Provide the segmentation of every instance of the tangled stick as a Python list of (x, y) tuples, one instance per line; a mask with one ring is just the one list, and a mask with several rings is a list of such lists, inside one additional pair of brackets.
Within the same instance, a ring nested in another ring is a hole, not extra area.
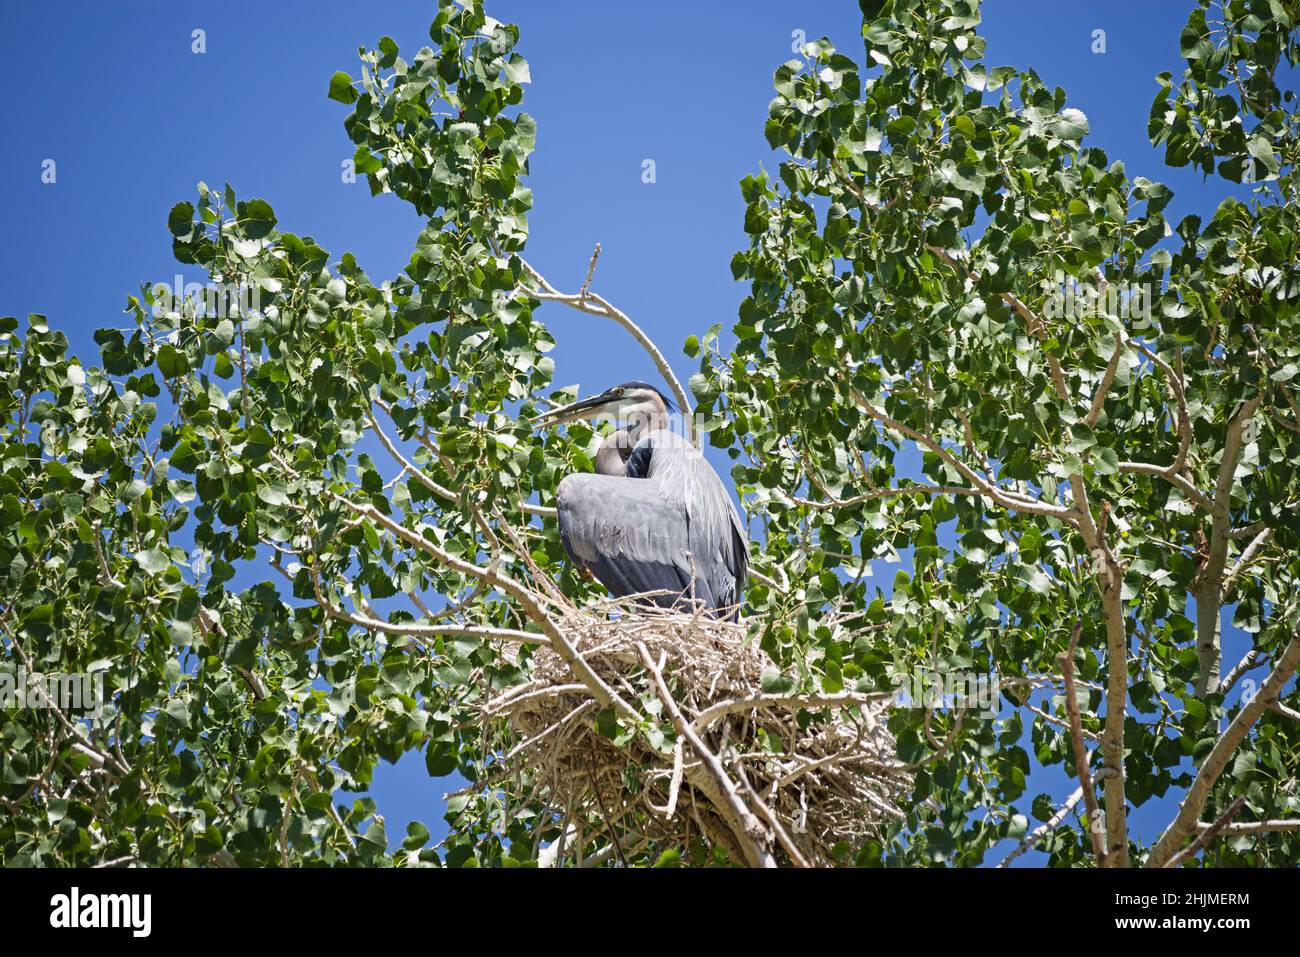
[(569, 659), (545, 647), (532, 654), (528, 680), (480, 703), (481, 719), (500, 733), (493, 772), (477, 786), (501, 795), (510, 805), (538, 808), (538, 828), (564, 833), (549, 850), (549, 858), (583, 864), (653, 860), (667, 851), (698, 855), (709, 849), (732, 864), (826, 866), (849, 861), (865, 840), (879, 836), (890, 821), (904, 819), (897, 800), (911, 787), (911, 772), (896, 758), (894, 741), (885, 724), (889, 693), (771, 693), (764, 690), (763, 674), (774, 665), (738, 624), (680, 612), (616, 606), (613, 602), (586, 609), (571, 608), (557, 624), (587, 668), (626, 702), (640, 704), (643, 714), (638, 723), (599, 705)]

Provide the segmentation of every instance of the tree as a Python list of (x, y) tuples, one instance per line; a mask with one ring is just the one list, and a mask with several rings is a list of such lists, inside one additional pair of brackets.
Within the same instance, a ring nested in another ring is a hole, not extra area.
[[(128, 300), (133, 327), (99, 331), (102, 367), (84, 368), (40, 316), (2, 324), (4, 674), (101, 674), (108, 702), (87, 722), (62, 707), (8, 708), (0, 739), (0, 854), (7, 863), (514, 864), (572, 856), (629, 863), (981, 863), (999, 840), (1039, 846), (1054, 864), (1295, 864), (1300, 713), (1282, 701), (1300, 661), (1297, 366), (1297, 112), (1275, 73), (1300, 52), (1296, 3), (1230, 0), (1214, 23), (1201, 3), (1183, 31), (1184, 77), (1161, 76), (1150, 131), (1170, 162), (1256, 185), (1245, 201), (1228, 197), (1210, 219), (1165, 223), (1171, 191), (1082, 146), (1088, 120), (1030, 71), (985, 67), (973, 0), (863, 0), (863, 63), (818, 40), (776, 72), (767, 139), (785, 154), (778, 177), (742, 181), (749, 245), (732, 267), (750, 286), (727, 352), (716, 329), (687, 341), (698, 424), (737, 460), (732, 476), (760, 535), (742, 640), (721, 625), (610, 610), (565, 560), (550, 504), (560, 475), (590, 466), (591, 428), (534, 437), (527, 423), (554, 393), (540, 306), (555, 302), (621, 323), (650, 351), (685, 408), (686, 395), (650, 338), (590, 285), (562, 294), (523, 258), (531, 194), (523, 183), (536, 126), (519, 108), (528, 74), (516, 31), (470, 2), (441, 4), (426, 47), (407, 62), (388, 36), (329, 84), (373, 192), (394, 192), (428, 220), (403, 276), (374, 285), (349, 253), (335, 261), (311, 239), (282, 230), (269, 203), (205, 187), (168, 217), (177, 260), (202, 267), (222, 292), (217, 310), (149, 288)], [(377, 761), (420, 749), (433, 776), (459, 770), (472, 784), (448, 802), (453, 835), (437, 849), (417, 822), (394, 853), (373, 802), (336, 803), (335, 792), (364, 789)], [(553, 729), (609, 761), (560, 803), (554, 774), (511, 759)], [(896, 687), (921, 675), (997, 675), (993, 708), (960, 694), (950, 707), (879, 707)], [(1174, 789), (1178, 814), (1151, 847), (1128, 832), (1128, 810)], [(753, 672), (753, 692), (712, 703), (698, 678), (703, 662)], [(1025, 791), (1031, 765), (1064, 765), (1081, 785), (1062, 805)], [(776, 795), (790, 778), (838, 781), (801, 820)], [(1228, 608), (1255, 648), (1224, 669), (1220, 624)], [(868, 562), (911, 553), (888, 594), (867, 586)], [(833, 801), (852, 841), (799, 832)], [(517, 701), (565, 703), (557, 722), (523, 729)], [(668, 660), (664, 636), (731, 654)], [(236, 591), (235, 572), (268, 564), (279, 578)], [(879, 792), (854, 790), (884, 763)]]

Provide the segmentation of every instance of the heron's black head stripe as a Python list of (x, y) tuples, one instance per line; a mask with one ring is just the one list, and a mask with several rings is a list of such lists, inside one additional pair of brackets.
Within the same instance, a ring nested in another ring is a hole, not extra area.
[(677, 411), (677, 407), (671, 398), (658, 388), (642, 380), (632, 380), (612, 387), (607, 391), (612, 391), (616, 388), (629, 389), (645, 389), (655, 392), (663, 401), (668, 411), (673, 412)]

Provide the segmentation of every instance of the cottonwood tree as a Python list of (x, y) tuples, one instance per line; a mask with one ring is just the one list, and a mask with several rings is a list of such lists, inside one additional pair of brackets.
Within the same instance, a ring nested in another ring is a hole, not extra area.
[[(329, 83), (372, 191), (395, 193), (427, 221), (403, 275), (375, 284), (358, 263), (281, 228), (269, 203), (205, 187), (168, 217), (176, 256), (225, 286), (257, 291), (256, 308), (213, 310), (145, 288), (128, 301), (129, 327), (100, 330), (101, 365), (83, 366), (41, 316), (0, 320), (3, 675), (100, 674), (108, 701), (90, 721), (63, 707), (7, 707), (0, 735), (0, 855), (7, 864), (515, 864), (536, 861), (974, 864), (1037, 846), (1053, 865), (1293, 864), (1300, 858), (1299, 729), (1292, 679), (1300, 657), (1297, 570), (1300, 439), (1295, 100), (1277, 76), (1297, 60), (1296, 3), (1263, 0), (1196, 7), (1183, 33), (1184, 75), (1160, 77), (1150, 127), (1168, 162), (1240, 184), (1212, 214), (1166, 222), (1170, 190), (1083, 146), (1088, 121), (1032, 71), (983, 65), (977, 4), (968, 0), (864, 0), (861, 63), (818, 40), (777, 70), (766, 135), (782, 155), (778, 177), (748, 176), (741, 185), (749, 243), (732, 268), (749, 285), (729, 351), (714, 328), (684, 346), (701, 366), (689, 383), (706, 440), (726, 450), (755, 533), (754, 570), (736, 657), (765, 663), (753, 696), (707, 705), (688, 668), (642, 634), (725, 647), (715, 627), (610, 610), (563, 556), (551, 503), (559, 476), (590, 467), (591, 428), (534, 436), (530, 418), (560, 400), (539, 307), (564, 305), (625, 326), (650, 352), (684, 408), (687, 396), (651, 338), (593, 288), (594, 256), (577, 291), (562, 293), (524, 258), (534, 121), (518, 108), (529, 76), (514, 27), (488, 18), (477, 1), (439, 7), (427, 47), (407, 61), (389, 37)], [(892, 805), (860, 838), (826, 847), (798, 831), (820, 808), (789, 814), (777, 791), (792, 779), (839, 782), (826, 800), (878, 802), (843, 777), (867, 727), (865, 706), (921, 675), (997, 675), (1000, 695), (989, 709), (967, 697), (888, 709)], [(555, 779), (510, 763), (520, 735), (492, 704), (565, 695), (579, 704), (540, 732), (636, 757), (591, 771), (595, 802), (557, 806)], [(435, 777), (458, 770), (471, 784), (448, 801), (451, 836), (435, 848), (418, 822), (395, 849), (373, 801), (344, 799), (370, 783), (375, 764), (417, 750)], [(1131, 834), (1128, 811), (1160, 796), (1177, 806), (1163, 834)], [(1072, 795), (1029, 794), (1027, 775), (1055, 764), (1081, 780)], [(623, 673), (597, 666), (590, 630), (632, 654)], [(803, 742), (856, 727), (857, 738), (811, 762)], [(1222, 661), (1225, 615), (1252, 641), (1241, 660)], [(612, 819), (596, 777), (632, 795)], [(871, 575), (888, 558), (902, 563), (887, 591)], [(708, 722), (726, 714), (743, 740), (723, 740)], [(692, 819), (677, 841), (664, 820)]]
[[(750, 281), (732, 354), (703, 356), (701, 406), (726, 415), (713, 439), (741, 446), (738, 487), (764, 509), (770, 562), (806, 567), (792, 600), (818, 602), (853, 589), (886, 630), (854, 650), (853, 663), (876, 681), (926, 666), (997, 672), (1014, 712), (965, 730), (947, 758), (919, 777), (906, 850), (881, 849), (890, 860), (978, 861), (994, 841), (1024, 833), (1030, 817), (1062, 826), (1033, 833), (1053, 863), (1163, 864), (1242, 795), (1230, 841), (1216, 841), (1207, 860), (1232, 864), (1294, 861), (1295, 837), (1269, 833), (1271, 818), (1295, 818), (1296, 713), (1278, 701), (1297, 665), (1297, 416), (1295, 96), (1278, 89), (1276, 71), (1296, 62), (1295, 5), (1262, 2), (1196, 7), (1183, 33), (1184, 77), (1160, 76), (1149, 129), (1171, 164), (1258, 185), (1244, 200), (1230, 196), (1209, 216), (1166, 222), (1170, 190), (1083, 146), (1088, 120), (1032, 71), (985, 67), (975, 3), (863, 3), (867, 72), (824, 42), (778, 70), (766, 135), (787, 156), (775, 181), (761, 174), (743, 182), (751, 247), (734, 259), (735, 277)], [(1095, 828), (1069, 828), (1044, 794), (1026, 802), (1025, 776), (1036, 759), (1084, 778), (1068, 805), (1084, 800)], [(1127, 811), (1166, 794), (1179, 800), (1177, 818), (1150, 849), (1135, 844)], [(913, 561), (885, 599), (845, 575), (909, 548)], [(1226, 612), (1254, 643), (1245, 658), (1223, 667), (1221, 637)], [(905, 453), (920, 455), (920, 477), (904, 479)], [(932, 746), (914, 729), (899, 756)], [(1065, 684), (1060, 654), (1068, 651), (1074, 693)], [(1034, 761), (1021, 745), (1026, 721)]]

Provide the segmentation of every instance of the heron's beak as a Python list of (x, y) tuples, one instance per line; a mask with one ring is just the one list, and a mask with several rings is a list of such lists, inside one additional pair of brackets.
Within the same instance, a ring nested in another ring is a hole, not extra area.
[(535, 429), (547, 428), (579, 420), (597, 417), (604, 413), (612, 413), (619, 398), (608, 393), (604, 393), (597, 396), (581, 400), (560, 408), (552, 410), (534, 418), (532, 424)]

